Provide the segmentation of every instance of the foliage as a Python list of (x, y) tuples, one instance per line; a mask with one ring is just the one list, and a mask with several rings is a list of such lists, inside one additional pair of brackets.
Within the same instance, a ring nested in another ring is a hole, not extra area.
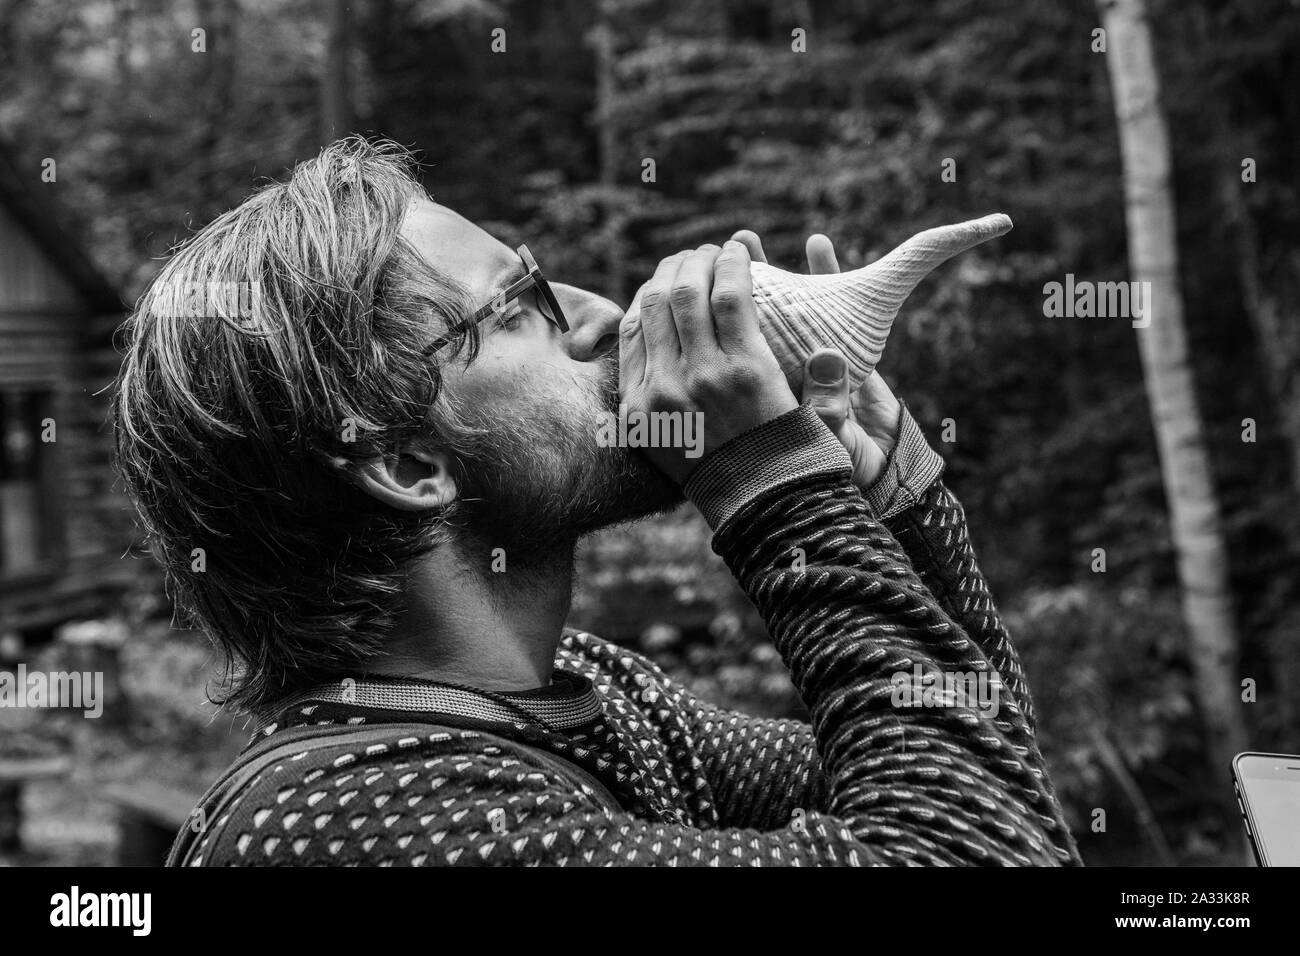
[[(871, 260), (919, 228), (1002, 210), (1017, 223), (1009, 237), (943, 268), (909, 301), (881, 369), (933, 437), (952, 418), (958, 439), (940, 446), (986, 570), (1026, 660), (1038, 702), (1044, 747), (1078, 826), (1103, 803), (1128, 816), (1096, 733), (1115, 743), (1178, 853), (1193, 854), (1222, 835), (1204, 829), (1204, 803), (1221, 781), (1203, 768), (1158, 465), (1132, 330), (1123, 319), (1044, 319), (1041, 286), (1068, 273), (1101, 280), (1126, 276), (1120, 161), (1104, 64), (1090, 49), (1094, 4), (937, 0), (932, 3), (580, 0), (384, 0), (353, 11), (352, 59), (357, 127), (423, 148), (432, 194), (510, 242), (528, 239), (551, 274), (625, 302), (662, 255), (748, 227), (760, 233), (773, 262), (798, 269), (804, 237), (817, 230), (833, 237), (845, 268)], [(317, 83), (326, 56), (323, 11), (300, 0), (228, 5), (11, 0), (0, 7), (0, 128), (29, 169), (56, 156), (60, 179), (47, 188), (113, 279), (134, 296), (171, 242), (317, 147)], [(1261, 698), (1247, 711), (1261, 749), (1295, 750), (1297, 510), (1279, 406), (1265, 381), (1216, 191), (1225, 171), (1253, 155), (1262, 173), (1246, 197), (1265, 282), (1296, 295), (1299, 13), (1288, 0), (1160, 2), (1152, 6), (1175, 152), (1180, 239), (1192, 350), (1227, 528), (1243, 635), (1242, 674), (1257, 677)], [(685, 510), (663, 520), (602, 532), (584, 545), (574, 622), (652, 652), (674, 673), (730, 707), (796, 715), (801, 709), (754, 613), (709, 548), (704, 524)], [(597, 26), (613, 32), (612, 93), (597, 102)], [(208, 54), (190, 52), (190, 30), (210, 22)], [(507, 28), (508, 53), (490, 52), (491, 29)], [(1240, 441), (1244, 417), (1259, 421), (1258, 442)], [(1090, 571), (1096, 547), (1107, 549), (1106, 574)], [(792, 30), (806, 29), (807, 53), (792, 51)], [(956, 160), (956, 182), (940, 178), (944, 158)], [(149, 699), (169, 721), (179, 704)], [(645, 159), (655, 161), (654, 182), (642, 180)]]

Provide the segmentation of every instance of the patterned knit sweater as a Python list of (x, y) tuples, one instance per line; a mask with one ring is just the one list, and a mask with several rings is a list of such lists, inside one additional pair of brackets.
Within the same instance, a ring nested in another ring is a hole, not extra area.
[[(755, 718), (705, 703), (645, 657), (586, 633), (566, 630), (557, 653), (555, 683), (539, 691), (499, 696), (483, 704), (441, 685), (363, 677), (301, 696), (279, 708), (257, 736), (299, 724), (431, 721), (440, 727), (364, 748), (339, 745), (312, 749), (268, 767), (247, 786), (232, 808), (194, 839), (183, 865), (960, 865), (964, 864), (1077, 865), (1080, 861), (1035, 740), (1032, 708), (1019, 661), (975, 561), (961, 507), (940, 481), (898, 489), (903, 507), (874, 509), (849, 479), (847, 457), (810, 408), (802, 407), (726, 445), (700, 465), (686, 491), (715, 527), (714, 545), (760, 612), (811, 716), (811, 723)], [(918, 665), (927, 672), (999, 674), (1002, 694), (996, 712), (963, 699), (925, 707), (897, 706), (897, 674), (914, 674)], [(524, 748), (501, 746), (500, 737), (548, 752), (583, 767), (616, 797), (623, 811), (610, 810), (570, 776), (558, 774)]]

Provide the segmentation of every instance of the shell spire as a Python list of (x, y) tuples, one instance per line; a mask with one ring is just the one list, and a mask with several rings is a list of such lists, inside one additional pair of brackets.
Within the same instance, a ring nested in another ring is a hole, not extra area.
[(848, 360), (850, 384), (854, 391), (870, 376), (881, 356), (890, 330), (904, 300), (927, 274), (953, 256), (983, 242), (1007, 233), (1013, 226), (1009, 217), (1000, 213), (952, 225), (941, 226), (920, 232), (880, 259), (854, 271), (824, 275), (799, 275), (757, 262), (752, 264), (754, 294), (761, 330), (798, 395), (806, 357), (821, 347), (835, 347), (842, 351)]

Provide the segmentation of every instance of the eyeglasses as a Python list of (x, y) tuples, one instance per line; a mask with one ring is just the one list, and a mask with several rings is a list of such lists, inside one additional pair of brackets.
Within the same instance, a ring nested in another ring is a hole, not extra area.
[[(467, 327), (474, 327), (487, 318), (502, 311), (506, 305), (532, 288), (537, 290), (538, 306), (543, 315), (563, 333), (569, 331), (567, 320), (553, 292), (526, 245), (520, 245), (517, 250), (527, 274), (494, 296), (492, 300), (475, 311), (468, 320)], [(449, 344), (459, 333), (443, 335), (434, 341), (423, 353), (426, 357)]]

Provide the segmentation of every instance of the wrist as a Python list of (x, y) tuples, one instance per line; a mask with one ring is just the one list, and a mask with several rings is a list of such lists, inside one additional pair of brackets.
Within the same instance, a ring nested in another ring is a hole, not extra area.
[(914, 418), (904, 404), (899, 402), (899, 422), (894, 433), (893, 446), (878, 477), (863, 493), (873, 513), (883, 520), (896, 516), (919, 502), (927, 489), (941, 476), (945, 466), (944, 459), (931, 448)]
[(702, 463), (736, 439), (756, 430), (797, 408), (798, 404), (787, 388), (784, 395), (776, 393), (760, 397), (753, 401), (738, 400), (731, 408), (719, 407), (712, 412), (698, 410), (669, 413), (681, 416), (684, 424), (682, 434), (691, 436), (691, 441), (658, 444), (644, 450), (653, 464), (679, 485), (684, 486)]
[(798, 405), (789, 411), (730, 440), (704, 459), (686, 481), (683, 489), (686, 496), (700, 511), (715, 533), (762, 498), (784, 487), (817, 475), (850, 475), (852, 468), (848, 453), (809, 405)]

